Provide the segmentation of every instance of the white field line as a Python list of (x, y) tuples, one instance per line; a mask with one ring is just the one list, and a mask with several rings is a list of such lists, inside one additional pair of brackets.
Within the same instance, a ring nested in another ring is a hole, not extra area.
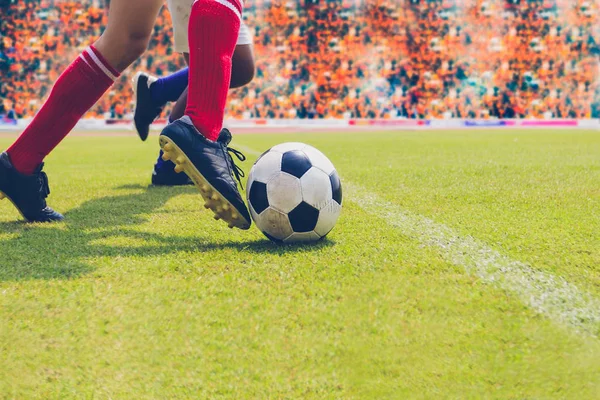
[[(538, 313), (558, 323), (570, 326), (596, 337), (600, 334), (600, 301), (583, 292), (562, 278), (549, 273), (537, 270), (520, 261), (511, 259), (472, 237), (462, 235), (449, 227), (404, 209), (399, 206), (380, 199), (359, 185), (344, 181), (343, 186), (345, 200), (355, 203), (366, 212), (383, 219), (406, 235), (430, 247), (435, 247), (446, 261), (463, 268), (470, 274), (475, 275), (484, 282), (495, 285), (516, 296), (526, 305)], [(245, 146), (236, 146), (247, 153), (257, 156), (262, 153)]]
[(472, 237), (462, 235), (449, 227), (422, 216), (403, 209), (397, 205), (381, 200), (361, 187), (345, 181), (343, 187), (345, 197), (373, 216), (382, 218), (408, 236), (413, 238), (426, 245), (436, 248), (445, 260), (457, 266), (463, 267), (467, 272), (476, 276), (484, 282), (493, 284), (517, 296), (525, 304), (538, 313), (562, 324), (568, 325), (597, 337), (600, 332), (600, 302), (558, 276), (537, 270), (522, 262), (509, 258)]

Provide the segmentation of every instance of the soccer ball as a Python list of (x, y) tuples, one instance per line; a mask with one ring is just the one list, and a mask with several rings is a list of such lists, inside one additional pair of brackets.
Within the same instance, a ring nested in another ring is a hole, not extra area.
[(334, 166), (326, 156), (314, 147), (301, 143), (285, 143), (273, 147), (262, 155), (255, 163), (250, 172), (247, 185), (247, 195), (251, 215), (258, 228), (272, 241), (287, 243), (316, 241), (326, 236), (335, 226), (342, 208), (342, 191), (340, 179)]

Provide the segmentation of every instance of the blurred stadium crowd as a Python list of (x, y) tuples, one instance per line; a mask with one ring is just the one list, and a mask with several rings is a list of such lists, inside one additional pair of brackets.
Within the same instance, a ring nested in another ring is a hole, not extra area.
[[(233, 118), (496, 118), (600, 118), (600, 14), (598, 1), (561, 0), (246, 0), (245, 18), (255, 37), (257, 73), (253, 83), (232, 93), (227, 115)], [(102, 30), (105, 16), (102, 0), (0, 0), (0, 113), (26, 117), (34, 115), (60, 73)], [(170, 16), (165, 6), (155, 27), (155, 34), (147, 54), (124, 74), (116, 84), (89, 113), (88, 117), (126, 118), (133, 112), (129, 77), (137, 70), (146, 70), (156, 75), (163, 75), (183, 67), (183, 59), (173, 52)]]

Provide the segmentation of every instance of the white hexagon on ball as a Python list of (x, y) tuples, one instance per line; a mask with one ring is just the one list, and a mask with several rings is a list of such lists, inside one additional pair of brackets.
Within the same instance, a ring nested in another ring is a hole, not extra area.
[(274, 176), (281, 171), (281, 167), (283, 154), (278, 152), (269, 151), (262, 156), (255, 164), (251, 170), (250, 174), (253, 182), (255, 180), (261, 182), (266, 183)]
[(267, 194), (269, 205), (274, 208), (282, 212), (287, 214), (299, 205), (302, 201), (302, 190), (299, 178), (297, 178), (284, 172), (280, 172), (274, 175), (267, 183)]
[(313, 167), (304, 174), (300, 180), (302, 191), (302, 196), (304, 201), (319, 210), (326, 206), (332, 200), (332, 188), (329, 176), (320, 169)]
[(294, 233), (284, 240), (285, 243), (292, 243), (313, 242), (318, 240), (322, 238), (315, 232), (313, 231), (309, 232), (296, 232)]
[(274, 239), (282, 241), (290, 236), (294, 233), (288, 218), (286, 214), (272, 208), (268, 208), (259, 215), (255, 220), (256, 224), (262, 232), (270, 236)]
[(327, 235), (334, 227), (341, 213), (342, 206), (332, 199), (325, 207), (320, 210), (318, 219), (317, 224), (314, 230), (319, 236), (323, 237)]
[(321, 169), (325, 174), (329, 175), (336, 169), (332, 163), (322, 152), (315, 148), (307, 144), (302, 150), (309, 158), (313, 167)]

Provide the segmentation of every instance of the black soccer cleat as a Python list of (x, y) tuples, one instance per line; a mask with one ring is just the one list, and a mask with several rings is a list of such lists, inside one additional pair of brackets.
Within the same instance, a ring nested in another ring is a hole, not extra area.
[(172, 161), (165, 161), (162, 159), (163, 151), (161, 150), (153, 169), (151, 181), (153, 186), (176, 186), (193, 185), (193, 183), (187, 175), (178, 173), (174, 171), (175, 165)]
[(7, 198), (11, 201), (25, 219), (30, 222), (47, 222), (60, 221), (64, 219), (62, 215), (46, 205), (46, 199), (50, 192), (47, 175), (42, 171), (43, 163), (39, 165), (35, 172), (31, 175), (24, 175), (18, 172), (13, 166), (7, 153), (4, 152), (0, 154), (0, 199)]
[[(174, 172), (175, 164), (171, 161), (164, 161), (162, 157), (164, 153), (161, 149), (158, 158), (154, 166), (151, 180), (153, 186), (177, 186), (194, 185), (193, 181), (185, 174)], [(228, 129), (223, 129), (220, 134), (218, 141), (227, 147), (232, 140), (232, 136)], [(232, 148), (231, 151), (235, 151)]]
[(141, 140), (145, 141), (149, 134), (150, 126), (155, 119), (161, 114), (164, 104), (160, 105), (155, 104), (151, 97), (150, 85), (157, 79), (143, 72), (138, 72), (132, 80), (135, 100), (136, 104), (134, 112), (134, 124), (137, 132)]
[(239, 152), (226, 146), (231, 139), (229, 131), (221, 132), (222, 141), (210, 141), (197, 131), (189, 117), (185, 116), (165, 127), (159, 138), (160, 145), (164, 152), (163, 159), (174, 161), (176, 173), (185, 172), (195, 184), (205, 201), (204, 208), (210, 208), (215, 214), (215, 220), (223, 219), (231, 228), (235, 227), (246, 230), (252, 225), (250, 215), (236, 184), (234, 177), (241, 183), (243, 172), (233, 161), (230, 152), (242, 161), (246, 158)]

